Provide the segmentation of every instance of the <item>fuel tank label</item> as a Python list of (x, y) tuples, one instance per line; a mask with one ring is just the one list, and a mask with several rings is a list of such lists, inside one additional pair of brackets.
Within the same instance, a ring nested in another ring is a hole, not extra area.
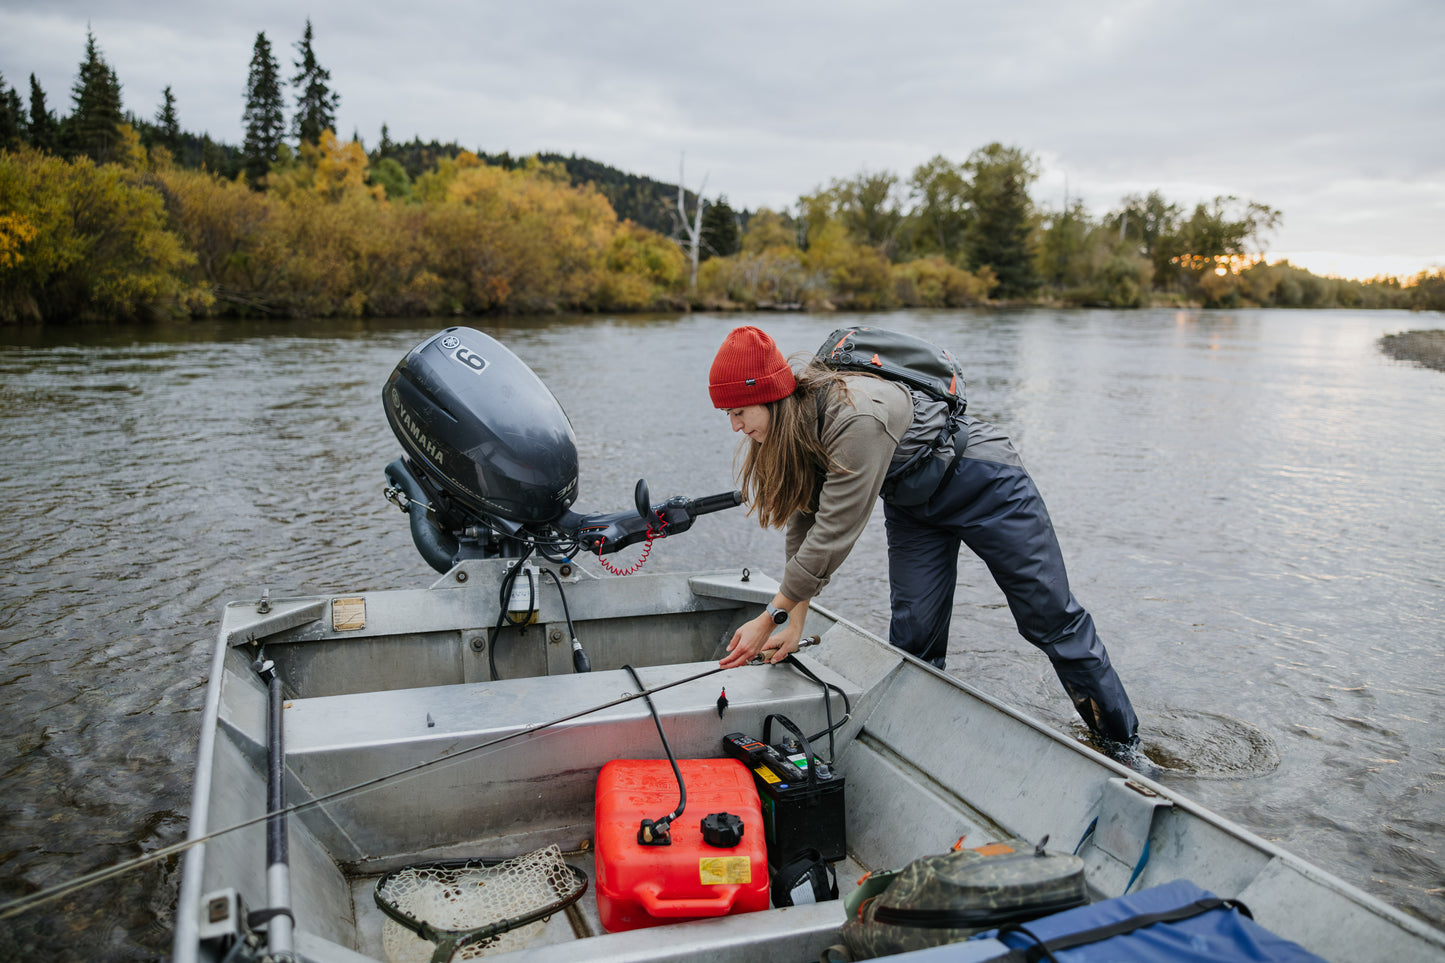
[(704, 857), (699, 860), (699, 880), (702, 885), (751, 884), (751, 860), (743, 855), (730, 857)]

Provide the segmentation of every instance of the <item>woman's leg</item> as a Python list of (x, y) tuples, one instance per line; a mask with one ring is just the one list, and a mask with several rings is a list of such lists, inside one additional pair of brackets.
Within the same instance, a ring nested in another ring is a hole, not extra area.
[(1128, 745), (1136, 739), (1137, 717), (1088, 613), (1071, 594), (1062, 555), (1045, 505), (1027, 472), (1021, 466), (961, 457), (943, 488), (911, 518), (913, 527), (946, 527), (984, 561), (1005, 595), (1021, 635), (1048, 656), (1064, 688), (1083, 720), (1098, 737)]
[(906, 512), (884, 503), (888, 550), (891, 614), (889, 637), (891, 643), (939, 668), (944, 669), (956, 581), (959, 540), (957, 536), (934, 525), (919, 524)]

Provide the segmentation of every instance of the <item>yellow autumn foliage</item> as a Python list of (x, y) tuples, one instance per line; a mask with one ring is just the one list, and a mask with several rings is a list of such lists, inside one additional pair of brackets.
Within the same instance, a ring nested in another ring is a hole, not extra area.
[(67, 161), (27, 148), (17, 152), (0, 152), (0, 208), (5, 218), (0, 234), (0, 304), (0, 321), (139, 319), (187, 313), (206, 304), (206, 291), (187, 278), (196, 260), (180, 235), (172, 229), (163, 200), (144, 174), (115, 164), (96, 165), (87, 158)]
[(201, 170), (178, 168), (162, 150), (149, 158), (137, 140), (126, 138), (126, 165), (68, 161), (35, 152), (0, 156), (0, 320), (59, 320), (175, 314), (231, 314), (278, 317), (627, 310), (675, 304), (685, 272), (683, 255), (672, 240), (618, 218), (606, 199), (592, 187), (571, 186), (563, 166), (532, 160), (507, 171), (464, 152), (417, 179), (409, 200), (388, 201), (381, 183), (372, 183), (366, 154), (357, 142), (342, 143), (329, 131), (295, 155), (285, 151), (260, 189)]

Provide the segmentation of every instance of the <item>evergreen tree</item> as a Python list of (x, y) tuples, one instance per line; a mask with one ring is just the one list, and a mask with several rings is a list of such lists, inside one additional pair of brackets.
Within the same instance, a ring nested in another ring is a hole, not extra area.
[(701, 260), (705, 260), (713, 256), (729, 256), (739, 251), (741, 238), (737, 214), (729, 205), (725, 196), (720, 196), (717, 201), (704, 209), (701, 228), (702, 240)]
[(58, 122), (53, 114), (46, 106), (45, 95), (33, 72), (30, 77), (29, 139), (32, 146), (42, 151), (51, 151), (55, 149), (58, 130)]
[(22, 144), (24, 129), (23, 104), (19, 95), (14, 89), (5, 84), (3, 74), (0, 74), (0, 149), (14, 150)]
[(202, 138), (200, 153), (202, 168), (227, 177), (233, 176), (227, 147), (212, 140), (207, 133)]
[(283, 99), (277, 64), (264, 32), (259, 32), (255, 41), (247, 86), (246, 105), (243, 117), (245, 136), (243, 151), (245, 170), (248, 180), (255, 186), (268, 172), (277, 155), (284, 133)]
[(175, 108), (175, 99), (170, 86), (165, 86), (163, 93), (163, 100), (156, 116), (156, 143), (166, 148), (174, 156), (179, 152), (181, 141), (181, 133)]
[(973, 153), (964, 167), (973, 176), (967, 192), (970, 217), (965, 243), (966, 267), (974, 272), (987, 264), (998, 278), (997, 294), (1005, 298), (1024, 296), (1037, 289), (1039, 282), (1034, 266), (1035, 260), (1031, 234), (1032, 205), (1026, 189), (1036, 176), (1032, 158), (1019, 150), (994, 143)]
[(319, 143), (322, 132), (328, 129), (335, 130), (335, 112), (341, 97), (329, 89), (330, 73), (319, 65), (312, 46), (313, 34), (312, 26), (308, 17), (303, 38), (296, 46), (301, 59), (294, 64), (298, 71), (291, 80), (298, 92), (296, 98), (297, 111), (293, 119), (293, 132), (300, 143)]
[(121, 103), (121, 86), (113, 71), (103, 58), (92, 33), (87, 31), (86, 58), (81, 64), (73, 92), (74, 110), (62, 125), (62, 141), (70, 156), (87, 155), (98, 164), (109, 162), (120, 147), (119, 128), (124, 121)]

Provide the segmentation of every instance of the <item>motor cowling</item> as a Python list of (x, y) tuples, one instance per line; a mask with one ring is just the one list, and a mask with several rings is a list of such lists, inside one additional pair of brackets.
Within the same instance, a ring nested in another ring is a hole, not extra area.
[(546, 386), (524, 362), (496, 340), (475, 329), (454, 326), (436, 334), (410, 351), (397, 366), (383, 388), (383, 404), (388, 422), (416, 471), (443, 496), (448, 513), (505, 519), (518, 525), (544, 525), (560, 519), (577, 498), (579, 465), (575, 434), (563, 408)]

